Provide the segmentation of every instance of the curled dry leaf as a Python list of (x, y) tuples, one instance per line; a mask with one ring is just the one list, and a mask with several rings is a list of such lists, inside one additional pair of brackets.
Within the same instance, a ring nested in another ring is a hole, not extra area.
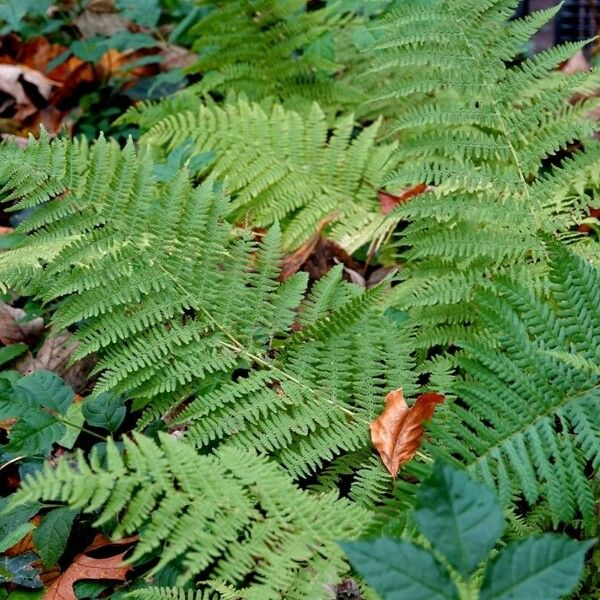
[(385, 408), (382, 414), (370, 424), (372, 441), (388, 471), (395, 478), (401, 466), (412, 459), (419, 448), (424, 431), (423, 423), (432, 417), (437, 404), (444, 402), (444, 396), (434, 393), (426, 393), (419, 396), (413, 405), (409, 407), (404, 397), (403, 390), (399, 389), (391, 392), (385, 398)]
[(15, 308), (3, 302), (0, 302), (0, 342), (5, 345), (9, 345), (21, 342), (26, 342), (37, 338), (42, 332), (44, 328), (44, 323), (41, 317), (36, 318), (29, 321), (23, 321), (27, 317), (26, 312), (21, 309)]
[(421, 194), (431, 189), (431, 186), (429, 186), (424, 183), (420, 183), (411, 187), (407, 188), (397, 195), (391, 194), (382, 190), (378, 191), (381, 212), (384, 214), (388, 214), (397, 206), (406, 202), (413, 197)]
[[(102, 580), (125, 581), (128, 573), (133, 567), (123, 563), (125, 556), (129, 550), (129, 546), (138, 538), (134, 537), (115, 542), (106, 541), (108, 543), (93, 544), (84, 552), (77, 556), (61, 576), (56, 579), (48, 588), (41, 600), (77, 600), (73, 587), (74, 583), (81, 580)], [(100, 548), (107, 548), (114, 545), (119, 547), (120, 551), (117, 555), (101, 558), (95, 558), (87, 554)], [(122, 550), (123, 546), (127, 546), (126, 550)]]

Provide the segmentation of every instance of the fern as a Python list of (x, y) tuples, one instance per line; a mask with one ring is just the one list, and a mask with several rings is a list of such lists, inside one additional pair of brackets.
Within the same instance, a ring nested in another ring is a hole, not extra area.
[(198, 175), (225, 180), (226, 191), (234, 198), (228, 209), (228, 217), (236, 223), (249, 219), (257, 227), (268, 227), (277, 221), (281, 223), (284, 247), (293, 249), (305, 242), (325, 221), (331, 221), (326, 234), (351, 253), (369, 240), (373, 232), (383, 221), (377, 194), (381, 183), (392, 168), (386, 162), (393, 145), (374, 145), (379, 123), (369, 126), (353, 137), (354, 125), (352, 115), (330, 123), (316, 103), (305, 115), (289, 111), (276, 104), (266, 111), (259, 106), (242, 100), (222, 108), (196, 102), (198, 110), (176, 111), (153, 124), (143, 136), (142, 141), (162, 148), (168, 153), (184, 145), (189, 138), (193, 143), (195, 156), (215, 155), (213, 160), (202, 166)]
[[(465, 325), (475, 329), (476, 314), (472, 308), (474, 294), (502, 272), (516, 281), (541, 284), (544, 275), (545, 251), (537, 231), (561, 235), (582, 219), (592, 199), (572, 182), (593, 180), (598, 185), (600, 145), (590, 138), (595, 125), (587, 116), (593, 104), (583, 101), (568, 103), (574, 93), (598, 81), (594, 72), (565, 76), (550, 71), (582, 47), (584, 42), (552, 49), (509, 67), (531, 35), (552, 18), (558, 8), (508, 22), (517, 2), (510, 0), (444, 2), (431, 0), (414, 4), (404, 3), (380, 22), (374, 48), (372, 74), (407, 68), (393, 83), (386, 96), (397, 100), (399, 109), (394, 128), (399, 141), (396, 155), (403, 163), (387, 182), (392, 189), (420, 183), (431, 184), (432, 190), (395, 209), (384, 233), (401, 221), (409, 221), (396, 242), (406, 263), (397, 292), (396, 306), (410, 310), (414, 322), (422, 324), (421, 346), (448, 345), (463, 335)], [(587, 148), (557, 162), (556, 158), (577, 140)]]
[(530, 505), (546, 498), (555, 527), (560, 521), (569, 522), (580, 514), (588, 531), (592, 531), (595, 520), (593, 481), (588, 478), (588, 469), (596, 470), (600, 464), (600, 430), (597, 423), (598, 405), (600, 398), (600, 374), (587, 366), (597, 364), (600, 331), (600, 270), (558, 244), (551, 244), (550, 296), (541, 302), (531, 292), (508, 281), (497, 283), (498, 294), (487, 292), (478, 296), (478, 310), (489, 331), (488, 342), (466, 342), (458, 362), (467, 375), (451, 389), (459, 398), (446, 413), (444, 421), (432, 427), (438, 451), (461, 461), (472, 471), (490, 483), (496, 482), (506, 503), (514, 493), (521, 495)]
[(251, 3), (241, 0), (226, 1), (203, 0), (199, 4), (210, 11), (191, 28), (190, 34), (195, 40), (192, 48), (199, 53), (198, 61), (189, 71), (203, 73), (202, 80), (190, 88), (194, 93), (205, 94), (212, 91), (224, 95), (243, 93), (256, 101), (269, 97), (298, 107), (315, 100), (332, 109), (358, 105), (364, 98), (358, 90), (336, 76), (343, 68), (336, 61), (336, 33), (349, 26), (355, 17), (350, 13), (342, 13), (335, 4), (307, 12), (305, 0), (258, 0)]
[(335, 539), (359, 536), (370, 519), (369, 512), (331, 494), (312, 496), (296, 488), (280, 468), (253, 454), (224, 450), (213, 456), (199, 456), (192, 447), (166, 434), (160, 434), (158, 443), (140, 435), (124, 440), (124, 457), (112, 441), (107, 442), (105, 467), (94, 450), (88, 462), (80, 453), (74, 464), (62, 459), (55, 469), (48, 465), (24, 481), (11, 506), (33, 500), (60, 501), (89, 513), (98, 512), (97, 525), (110, 522), (116, 515), (122, 514), (113, 535), (117, 537), (140, 531), (140, 538), (129, 561), (159, 557), (150, 575), (179, 559), (183, 568), (178, 582), (183, 583), (202, 572), (204, 577), (242, 588), (245, 598), (260, 600), (287, 598), (328, 598), (326, 584), (334, 584), (347, 568)]
[[(349, 452), (357, 458), (350, 486), (355, 499), (371, 505), (386, 478), (383, 468), (372, 461), (367, 424), (380, 412), (386, 392), (403, 386), (408, 395), (416, 389), (410, 354), (411, 331), (378, 314), (383, 287), (366, 291), (343, 281), (341, 265), (316, 284), (304, 300), (305, 273), (278, 284), (280, 255), (278, 227), (272, 228), (259, 243), (222, 220), (227, 204), (210, 179), (194, 190), (183, 172), (164, 185), (153, 181), (153, 164), (147, 154), (137, 155), (130, 145), (121, 151), (115, 143), (100, 140), (90, 148), (72, 142), (43, 140), (20, 150), (4, 145), (1, 178), (9, 201), (20, 198), (15, 207), (38, 207), (19, 229), (30, 234), (19, 247), (0, 255), (0, 280), (46, 302), (59, 301), (52, 320), (55, 329), (77, 326), (77, 358), (98, 353), (96, 394), (110, 390), (134, 398), (134, 408), (146, 408), (140, 428), (161, 417), (187, 428), (190, 439), (202, 448), (221, 444), (271, 453), (297, 478), (316, 475)], [(35, 168), (22, 170), (30, 162)]]

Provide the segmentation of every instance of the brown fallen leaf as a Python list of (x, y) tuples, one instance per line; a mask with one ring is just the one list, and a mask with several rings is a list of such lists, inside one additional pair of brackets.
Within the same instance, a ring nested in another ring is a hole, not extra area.
[(71, 356), (79, 344), (67, 330), (56, 335), (47, 337), (35, 356), (30, 352), (16, 364), (16, 370), (23, 375), (28, 375), (37, 370), (46, 370), (53, 371), (67, 382), (78, 395), (86, 389), (88, 376), (95, 363), (95, 356), (89, 356), (71, 365), (69, 363)]
[(10, 110), (12, 119), (21, 122), (35, 113), (46, 104), (54, 86), (61, 85), (50, 79), (40, 72), (21, 64), (0, 64), (0, 91), (9, 99), (3, 104), (2, 109), (3, 117), (6, 110)]
[(419, 396), (413, 405), (409, 407), (404, 397), (403, 390), (399, 389), (391, 392), (385, 398), (385, 408), (382, 414), (370, 424), (371, 439), (385, 466), (395, 480), (401, 466), (412, 459), (419, 448), (424, 431), (423, 423), (432, 417), (437, 404), (444, 402), (444, 396), (434, 393), (426, 393)]
[(116, 555), (103, 558), (95, 558), (88, 555), (89, 552), (100, 548), (105, 549), (112, 545), (118, 546), (131, 545), (138, 537), (134, 537), (115, 542), (110, 542), (93, 545), (77, 556), (61, 576), (54, 580), (43, 595), (42, 600), (77, 600), (73, 587), (74, 583), (81, 580), (102, 580), (125, 581), (128, 572), (132, 569), (131, 565), (123, 564), (123, 560), (130, 548), (120, 552)]
[(315, 233), (308, 240), (289, 255), (283, 259), (281, 270), (279, 277), (280, 281), (284, 281), (296, 273), (308, 259), (319, 243), (322, 231), (331, 220), (331, 215), (320, 221), (316, 227)]
[(397, 206), (406, 202), (413, 197), (421, 194), (432, 188), (424, 183), (420, 183), (411, 187), (407, 188), (397, 195), (391, 194), (382, 190), (379, 190), (378, 194), (381, 212), (384, 214), (388, 214)]
[(25, 342), (35, 340), (42, 332), (44, 328), (44, 323), (42, 318), (38, 317), (29, 321), (22, 320), (26, 317), (26, 312), (21, 309), (13, 307), (3, 302), (0, 302), (0, 342), (5, 345), (9, 345), (20, 342)]

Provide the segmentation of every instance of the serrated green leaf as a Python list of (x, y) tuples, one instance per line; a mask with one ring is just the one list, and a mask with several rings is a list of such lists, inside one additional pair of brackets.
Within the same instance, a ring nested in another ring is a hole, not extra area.
[(450, 563), (463, 577), (467, 578), (471, 575), (478, 563), (485, 559), (501, 535), (504, 527), (503, 514), (496, 495), (485, 485), (474, 481), (466, 472), (455, 469), (445, 463), (436, 463), (432, 475), (421, 487), (417, 495), (417, 507), (414, 513), (414, 518), (421, 531), (434, 547), (445, 555)]
[(575, 588), (582, 574), (586, 551), (593, 545), (595, 541), (579, 542), (563, 535), (545, 534), (511, 544), (501, 551), (488, 568), (480, 593), (480, 600), (558, 600)]
[(108, 393), (102, 393), (98, 395), (84, 399), (82, 408), (84, 418), (90, 425), (108, 430), (112, 433), (116, 432), (122, 423), (126, 415), (126, 410), (123, 399), (119, 395)]
[(45, 515), (41, 523), (36, 529), (33, 534), (33, 542), (35, 547), (44, 563), (47, 567), (55, 565), (62, 555), (66, 547), (73, 522), (78, 513), (77, 511), (66, 508), (58, 508)]
[(361, 574), (369, 585), (381, 596), (382, 600), (459, 600), (458, 592), (447, 571), (431, 553), (407, 541), (388, 538), (381, 538), (374, 540), (368, 540), (353, 542), (346, 542), (341, 544), (354, 568)]

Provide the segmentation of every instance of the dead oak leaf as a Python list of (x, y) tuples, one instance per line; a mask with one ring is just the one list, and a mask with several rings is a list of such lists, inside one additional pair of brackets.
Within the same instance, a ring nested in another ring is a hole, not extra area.
[(43, 595), (42, 600), (77, 600), (73, 587), (74, 583), (83, 580), (102, 580), (125, 581), (128, 573), (133, 567), (123, 562), (129, 548), (115, 555), (101, 558), (97, 558), (87, 555), (88, 552), (113, 545), (124, 546), (132, 543), (138, 538), (134, 537), (115, 542), (110, 542), (93, 546), (77, 556), (61, 576), (54, 580)]
[(15, 343), (22, 342), (38, 337), (42, 332), (44, 327), (44, 323), (41, 317), (36, 318), (29, 321), (24, 321), (27, 315), (25, 311), (21, 309), (15, 308), (3, 302), (0, 302), (0, 342), (5, 345), (10, 345)]
[(419, 396), (413, 405), (409, 407), (404, 397), (403, 390), (399, 389), (391, 392), (385, 398), (385, 408), (382, 414), (370, 424), (371, 438), (387, 470), (395, 478), (401, 466), (412, 459), (419, 448), (424, 431), (424, 422), (430, 420), (437, 404), (444, 402), (444, 396), (434, 393), (426, 393)]

